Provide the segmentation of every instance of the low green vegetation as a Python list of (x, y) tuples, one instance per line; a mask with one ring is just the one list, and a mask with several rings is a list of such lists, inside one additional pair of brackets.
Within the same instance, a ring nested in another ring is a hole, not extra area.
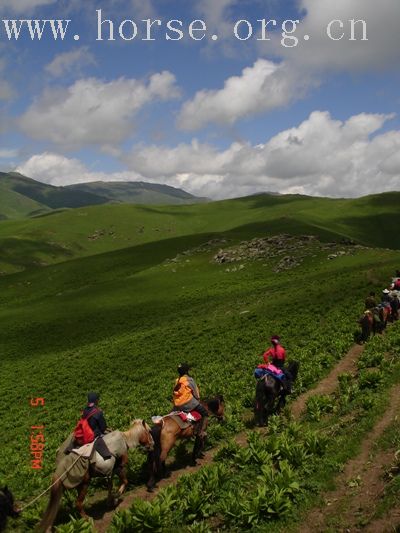
[[(245, 429), (253, 403), (255, 383), (252, 373), (272, 334), (279, 333), (291, 359), (300, 360), (301, 368), (294, 394), (299, 394), (324, 377), (351, 346), (364, 299), (370, 290), (385, 286), (400, 262), (400, 251), (360, 247), (339, 241), (352, 237), (358, 222), (337, 233), (339, 211), (330, 211), (318, 199), (298, 198), (255, 197), (234, 201), (183, 207), (106, 206), (78, 209), (27, 220), (0, 222), (0, 238), (10, 243), (1, 260), (3, 269), (22, 271), (0, 276), (0, 341), (1, 345), (0, 408), (3, 434), (0, 479), (9, 485), (19, 500), (29, 501), (49, 485), (56, 450), (76, 422), (89, 390), (101, 392), (101, 404), (110, 428), (126, 428), (131, 419), (169, 412), (172, 385), (178, 363), (187, 360), (204, 396), (222, 391), (227, 401), (227, 425), (210, 425), (210, 444), (227, 441), (236, 433)], [(347, 376), (341, 378), (339, 395), (309, 403), (306, 417), (300, 426), (283, 418), (275, 421), (269, 439), (249, 434), (249, 447), (242, 450), (229, 443), (232, 459), (223, 459), (224, 447), (215, 466), (169, 489), (152, 504), (135, 503), (135, 512), (118, 514), (113, 527), (123, 531), (127, 524), (156, 524), (162, 509), (171, 509), (171, 523), (184, 517), (186, 531), (206, 531), (220, 527), (230, 530), (261, 527), (277, 518), (291, 517), (295, 506), (303, 505), (328, 482), (347, 456), (344, 452), (332, 458), (331, 469), (326, 450), (333, 446), (326, 438), (341, 440), (352, 425), (340, 428), (339, 418), (351, 406), (358, 413), (375, 413), (375, 396), (379, 399), (389, 375), (371, 367), (380, 367), (381, 358), (367, 346), (356, 385)], [(281, 242), (274, 255), (242, 256), (232, 264), (214, 260), (219, 251), (235, 248), (242, 241), (278, 235)], [(29, 450), (30, 426), (44, 424), (46, 440), (42, 470), (32, 470)], [(143, 454), (132, 453), (128, 476), (132, 487), (143, 482)], [(47, 502), (42, 500), (27, 510), (19, 528), (28, 532), (38, 520)], [(60, 516), (60, 531), (85, 531), (81, 521), (68, 523), (73, 498), (69, 497)], [(282, 233), (318, 235), (324, 247), (306, 239), (296, 251)], [(360, 241), (364, 243), (378, 241), (378, 232), (367, 230)], [(45, 407), (30, 407), (30, 398), (45, 397)], [(361, 439), (367, 423), (363, 417), (353, 438)], [(295, 256), (296, 262), (284, 261), (276, 272), (280, 257)], [(324, 426), (325, 418), (333, 417), (329, 431)], [(106, 229), (91, 240), (87, 238), (101, 228)], [(383, 211), (394, 206), (377, 202)], [(113, 225), (114, 237), (105, 230)], [(205, 501), (199, 499), (205, 485)]]

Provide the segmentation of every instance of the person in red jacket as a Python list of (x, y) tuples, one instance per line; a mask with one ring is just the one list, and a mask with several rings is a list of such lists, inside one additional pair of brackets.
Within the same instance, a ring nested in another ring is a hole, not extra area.
[(265, 363), (271, 362), (277, 367), (283, 370), (285, 362), (286, 356), (286, 352), (284, 348), (280, 343), (280, 338), (277, 334), (271, 337), (271, 342), (272, 346), (263, 354), (263, 356)]
[(272, 346), (263, 354), (263, 356), (265, 363), (271, 362), (273, 365), (282, 370), (285, 375), (286, 379), (282, 380), (283, 390), (284, 394), (290, 394), (291, 392), (292, 377), (285, 367), (286, 354), (286, 350), (280, 343), (280, 338), (277, 334), (271, 337), (271, 342)]

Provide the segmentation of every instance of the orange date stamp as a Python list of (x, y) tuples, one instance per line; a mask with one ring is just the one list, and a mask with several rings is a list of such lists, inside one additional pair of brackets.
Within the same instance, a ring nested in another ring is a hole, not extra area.
[[(37, 470), (41, 470), (43, 466), (43, 457), (45, 445), (44, 425), (38, 425), (32, 425), (30, 428), (30, 448), (31, 464), (31, 468)], [(30, 406), (33, 408), (43, 407), (45, 404), (45, 399), (42, 397), (37, 397), (35, 398), (31, 398), (30, 402)]]

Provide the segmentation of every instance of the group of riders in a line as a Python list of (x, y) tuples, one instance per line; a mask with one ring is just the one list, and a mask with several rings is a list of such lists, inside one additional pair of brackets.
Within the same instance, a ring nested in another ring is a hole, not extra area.
[[(286, 365), (286, 352), (278, 335), (273, 335), (270, 340), (272, 345), (262, 354), (263, 363), (259, 364), (253, 373), (257, 380), (256, 405), (261, 414), (260, 423), (264, 422), (263, 411), (267, 406), (270, 386), (273, 395), (284, 405), (286, 396), (292, 392), (292, 385), (297, 375), (298, 363)], [(154, 417), (164, 419), (178, 415), (189, 423), (196, 422), (194, 433), (204, 443), (209, 414), (223, 413), (223, 397), (219, 396), (217, 408), (210, 411), (210, 405), (200, 399), (199, 388), (190, 373), (190, 365), (182, 362), (177, 368), (178, 376), (175, 381), (172, 393), (173, 405), (171, 413), (165, 417)], [(100, 395), (95, 392), (89, 392), (87, 399), (87, 403), (76, 426), (69, 446), (63, 451), (67, 456), (75, 449), (87, 444), (93, 443), (93, 449), (106, 461), (114, 457), (103, 438), (110, 430), (107, 426), (103, 411), (99, 407)], [(359, 321), (361, 326), (360, 343), (366, 342), (371, 334), (382, 333), (388, 322), (398, 320), (400, 311), (400, 271), (397, 271), (390, 287), (383, 290), (378, 303), (375, 292), (371, 292), (365, 301), (365, 310)], [(13, 503), (8, 503), (8, 494), (5, 488), (0, 494), (0, 506), (5, 505), (14, 507)], [(202, 447), (196, 451), (197, 457), (202, 457)], [(275, 389), (267, 380), (271, 378), (276, 385)], [(12, 515), (6, 508), (4, 515)], [(182, 434), (183, 438), (191, 434)], [(218, 416), (219, 420), (224, 417)]]
[[(106, 460), (111, 458), (111, 454), (102, 438), (109, 430), (103, 412), (99, 407), (100, 394), (91, 391), (88, 395), (88, 401), (76, 426), (74, 432), (74, 437), (64, 453), (70, 453), (74, 448), (94, 442), (94, 449)], [(193, 377), (189, 375), (190, 367), (188, 363), (182, 363), (177, 367), (178, 375), (173, 390), (173, 407), (171, 413), (185, 413), (189, 415), (188, 421), (198, 422), (197, 430), (200, 437), (204, 435), (208, 415), (208, 411), (200, 402), (200, 396), (199, 389)], [(194, 418), (188, 414), (195, 412)], [(201, 416), (196, 417), (196, 413)]]
[(367, 342), (371, 335), (382, 333), (387, 326), (388, 322), (393, 322), (399, 320), (400, 304), (400, 271), (396, 271), (396, 276), (388, 288), (383, 289), (379, 302), (375, 292), (371, 292), (365, 301), (365, 310), (359, 321), (362, 330), (357, 341), (361, 344)]

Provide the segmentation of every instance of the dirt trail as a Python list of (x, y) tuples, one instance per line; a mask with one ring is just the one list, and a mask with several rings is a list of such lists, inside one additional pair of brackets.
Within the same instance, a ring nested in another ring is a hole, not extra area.
[(392, 462), (394, 455), (394, 450), (376, 452), (375, 443), (397, 416), (400, 408), (400, 385), (396, 385), (391, 389), (389, 407), (367, 437), (363, 441), (360, 453), (346, 464), (344, 471), (337, 479), (337, 488), (325, 495), (326, 506), (311, 510), (299, 529), (297, 533), (320, 533), (330, 531), (351, 533), (360, 531), (373, 533), (389, 531), (393, 531), (393, 525), (400, 525), (400, 513), (398, 509), (389, 516), (379, 520), (371, 521), (377, 503), (385, 488), (385, 484), (382, 475)]
[[(356, 363), (365, 346), (354, 345), (332, 370), (328, 376), (324, 379), (313, 389), (303, 394), (290, 404), (291, 411), (295, 418), (298, 418), (305, 409), (307, 399), (316, 394), (329, 394), (334, 391), (338, 384), (337, 378), (341, 373), (353, 371), (357, 368)], [(214, 449), (207, 452), (205, 458), (199, 462), (197, 466), (193, 467), (180, 468), (179, 470), (172, 471), (170, 477), (159, 482), (156, 491), (152, 493), (148, 493), (145, 487), (140, 487), (128, 493), (118, 507), (118, 510), (129, 508), (135, 498), (151, 501), (155, 497), (159, 489), (174, 483), (178, 480), (181, 475), (195, 472), (205, 465), (212, 463), (215, 454), (218, 449)], [(100, 533), (106, 532), (110, 524), (115, 511), (108, 512), (100, 512), (101, 516), (94, 519), (96, 531)], [(246, 443), (246, 432), (242, 432), (236, 436), (235, 441), (242, 446)], [(89, 509), (88, 513), (93, 516), (94, 513)], [(259, 431), (265, 431), (264, 428)]]
[(312, 396), (322, 394), (330, 394), (338, 387), (338, 376), (345, 372), (351, 372), (357, 370), (357, 361), (364, 349), (364, 345), (353, 345), (349, 351), (332, 370), (328, 376), (319, 382), (317, 386), (303, 394), (291, 404), (291, 412), (295, 418), (299, 418), (302, 413), (305, 409), (307, 400)]

